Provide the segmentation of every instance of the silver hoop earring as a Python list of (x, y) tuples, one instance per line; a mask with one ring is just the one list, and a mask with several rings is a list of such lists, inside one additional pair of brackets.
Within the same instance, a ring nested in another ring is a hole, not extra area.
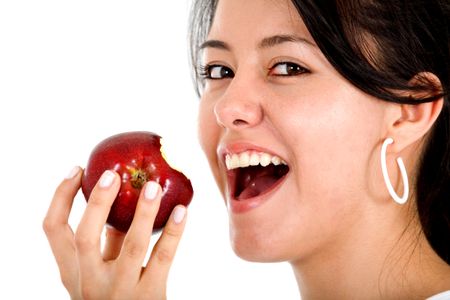
[(400, 204), (405, 204), (408, 199), (409, 193), (409, 189), (408, 176), (402, 158), (400, 157), (397, 158), (397, 163), (399, 167), (402, 177), (403, 182), (404, 190), (403, 196), (400, 198), (395, 191), (391, 183), (388, 173), (387, 169), (386, 158), (387, 146), (393, 143), (395, 141), (391, 138), (387, 138), (384, 142), (382, 146), (381, 153), (381, 163), (382, 171), (385, 183), (390, 194), (394, 201)]

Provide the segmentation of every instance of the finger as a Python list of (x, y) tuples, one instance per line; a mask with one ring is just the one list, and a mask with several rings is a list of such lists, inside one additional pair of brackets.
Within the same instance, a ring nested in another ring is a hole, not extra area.
[(120, 274), (126, 278), (135, 280), (137, 282), (140, 276), (140, 272), (150, 241), (152, 233), (154, 221), (159, 208), (161, 197), (161, 188), (158, 183), (151, 181), (146, 183), (145, 187), (141, 192), (134, 217), (131, 225), (125, 238), (121, 252), (118, 258), (118, 269)]
[(177, 205), (173, 211), (169, 220), (166, 225), (160, 238), (152, 251), (152, 253), (145, 269), (142, 275), (141, 281), (144, 286), (156, 286), (163, 288), (165, 287), (171, 265), (175, 256), (176, 250), (185, 227), (186, 221), (186, 215), (187, 211), (185, 206)]
[(107, 226), (106, 231), (106, 239), (105, 246), (103, 250), (103, 260), (106, 261), (113, 260), (117, 258), (120, 253), (125, 235), (126, 234), (112, 227)]
[(89, 198), (88, 203), (75, 235), (75, 241), (78, 258), (80, 266), (80, 272), (85, 273), (86, 277), (90, 278), (86, 272), (95, 271), (103, 261), (101, 256), (100, 245), (100, 237), (112, 204), (117, 195), (120, 185), (119, 177), (117, 173), (108, 170), (104, 172), (99, 181), (93, 189)]
[(43, 227), (59, 269), (63, 283), (69, 290), (70, 282), (74, 283), (78, 274), (77, 269), (76, 257), (74, 243), (74, 234), (68, 223), (69, 216), (72, 206), (74, 198), (81, 184), (81, 176), (82, 172), (80, 167), (74, 167), (65, 179), (60, 183), (55, 192), (49, 208), (43, 223)]

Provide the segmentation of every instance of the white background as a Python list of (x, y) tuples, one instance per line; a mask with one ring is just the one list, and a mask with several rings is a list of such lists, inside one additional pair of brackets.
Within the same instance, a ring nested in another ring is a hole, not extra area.
[[(288, 264), (259, 264), (242, 261), (234, 255), (229, 244), (227, 213), (197, 141), (197, 115), (198, 101), (191, 83), (187, 51), (187, 24), (189, 5), (188, 1), (116, 1), (6, 0), (0, 2), (0, 217), (1, 240), (0, 253), (0, 299), (69, 299), (60, 281), (59, 274), (41, 225), (55, 187), (74, 165), (84, 166), (91, 150), (100, 140), (116, 133), (135, 130), (145, 130), (157, 132), (165, 138), (167, 157), (191, 179), (196, 193), (189, 209), (189, 220), (170, 275), (168, 286), (168, 299), (299, 299), (295, 278)], [(86, 203), (80, 192), (76, 198), (70, 222), (75, 230)]]

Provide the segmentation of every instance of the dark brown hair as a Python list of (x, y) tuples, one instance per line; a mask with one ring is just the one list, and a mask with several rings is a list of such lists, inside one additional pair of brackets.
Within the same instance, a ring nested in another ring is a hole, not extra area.
[[(430, 244), (440, 257), (450, 264), (450, 101), (449, 97), (450, 85), (450, 0), (409, 0), (397, 1), (375, 0), (291, 0), (318, 46), (328, 60), (338, 72), (350, 82), (364, 92), (385, 101), (412, 105), (444, 99), (444, 106), (430, 133), (422, 154), (415, 186), (417, 209), (422, 229)], [(191, 15), (190, 42), (190, 51), (197, 91), (199, 93), (202, 83), (197, 67), (199, 58), (199, 46), (206, 38), (213, 20), (218, 0), (195, 0)], [(432, 73), (440, 80), (440, 85), (421, 74)], [(400, 95), (399, 91), (409, 91), (418, 97)]]

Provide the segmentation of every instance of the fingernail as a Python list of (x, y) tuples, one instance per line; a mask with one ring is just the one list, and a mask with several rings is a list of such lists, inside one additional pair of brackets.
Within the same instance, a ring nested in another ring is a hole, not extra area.
[(66, 175), (65, 179), (71, 179), (75, 177), (78, 173), (80, 169), (78, 166), (76, 166), (72, 168), (70, 172)]
[(115, 229), (116, 228), (111, 225), (107, 223), (106, 222), (105, 227), (108, 231), (109, 230)]
[(186, 208), (182, 206), (177, 206), (174, 211), (173, 215), (173, 219), (175, 223), (176, 224), (180, 224), (183, 220), (185, 216), (186, 212)]
[(158, 183), (153, 181), (150, 181), (146, 184), (144, 194), (145, 199), (150, 200), (155, 200), (159, 192), (159, 185)]
[(115, 176), (115, 175), (112, 171), (106, 170), (102, 175), (100, 179), (100, 183), (99, 184), (101, 188), (105, 188), (109, 187), (113, 183)]

